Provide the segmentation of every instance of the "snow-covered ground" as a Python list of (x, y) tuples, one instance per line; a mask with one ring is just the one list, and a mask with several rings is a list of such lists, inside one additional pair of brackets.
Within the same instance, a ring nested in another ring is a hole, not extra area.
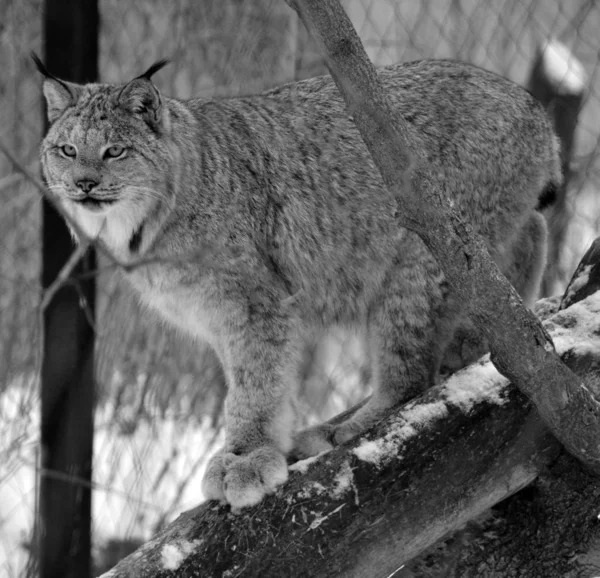
[[(93, 535), (95, 548), (101, 547), (109, 539), (137, 538), (147, 541), (162, 524), (170, 522), (180, 513), (203, 501), (200, 486), (208, 445), (214, 435), (208, 423), (199, 424), (188, 419), (169, 416), (152, 421), (145, 419), (135, 421), (135, 427), (123, 427), (122, 412), (118, 424), (114, 418), (116, 409), (108, 404), (97, 409), (94, 445)], [(29, 383), (14, 383), (0, 395), (0, 575), (9, 578), (22, 577), (29, 555), (23, 544), (31, 541), (37, 489), (36, 474), (39, 452), (39, 399), (36, 385), (31, 379)]]

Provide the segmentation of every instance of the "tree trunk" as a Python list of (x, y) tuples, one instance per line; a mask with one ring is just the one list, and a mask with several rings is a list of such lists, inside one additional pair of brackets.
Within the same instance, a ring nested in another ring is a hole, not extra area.
[[(95, 281), (89, 277), (82, 281), (78, 277), (95, 270), (95, 255), (91, 250), (70, 274), (70, 282), (56, 291), (44, 310), (44, 346), (41, 379), (41, 419), (42, 469), (40, 485), (40, 516), (37, 530), (40, 573), (41, 578), (70, 577), (84, 578), (91, 575), (91, 490), (94, 382), (94, 333), (92, 325), (95, 305)], [(44, 56), (49, 71), (63, 79), (76, 82), (90, 82), (97, 80), (98, 40), (98, 13), (97, 0), (46, 0)], [(42, 287), (48, 290), (69, 260), (74, 249), (70, 233), (64, 221), (51, 202), (43, 200), (43, 256)]]

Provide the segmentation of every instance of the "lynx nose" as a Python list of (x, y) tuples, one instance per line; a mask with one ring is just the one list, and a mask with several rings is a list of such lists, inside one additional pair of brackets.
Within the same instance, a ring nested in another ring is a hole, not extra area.
[(75, 182), (76, 186), (86, 193), (88, 193), (95, 187), (99, 184), (96, 180), (89, 178), (83, 178), (85, 179), (80, 179)]

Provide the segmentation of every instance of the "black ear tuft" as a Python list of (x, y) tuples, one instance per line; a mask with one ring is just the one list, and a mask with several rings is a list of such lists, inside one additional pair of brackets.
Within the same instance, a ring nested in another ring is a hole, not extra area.
[(53, 80), (57, 82), (64, 87), (67, 91), (71, 92), (68, 85), (71, 83), (66, 83), (50, 73), (45, 66), (42, 61), (35, 52), (32, 51), (30, 54), (32, 59), (34, 62), (39, 72), (47, 79)]
[(168, 59), (161, 59), (152, 65), (146, 72), (136, 78), (141, 79), (145, 79), (150, 80), (152, 76), (168, 64), (169, 64), (170, 60)]
[(47, 112), (48, 120), (52, 123), (59, 118), (67, 108), (76, 104), (82, 92), (82, 87), (76, 84), (63, 81), (51, 74), (37, 55), (32, 51), (31, 57), (40, 73), (44, 76), (43, 87), (43, 93), (47, 103)]
[(30, 54), (32, 59), (34, 62), (39, 72), (44, 76), (48, 78), (55, 78), (50, 75), (50, 74), (41, 60), (36, 53), (32, 51)]

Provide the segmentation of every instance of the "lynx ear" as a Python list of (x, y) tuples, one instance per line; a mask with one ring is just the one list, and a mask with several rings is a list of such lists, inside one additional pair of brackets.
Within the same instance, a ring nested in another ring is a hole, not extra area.
[(32, 52), (32, 58), (38, 69), (44, 77), (43, 88), (43, 92), (47, 105), (47, 114), (49, 122), (52, 123), (60, 117), (66, 109), (76, 104), (82, 92), (82, 87), (76, 84), (66, 82), (59, 79), (49, 73), (37, 55)]
[(131, 81), (121, 89), (117, 96), (117, 104), (133, 114), (141, 118), (155, 130), (160, 127), (162, 114), (161, 107), (162, 104), (160, 94), (154, 85), (151, 80), (151, 76), (167, 64), (168, 60), (161, 60), (149, 68), (145, 73)]

